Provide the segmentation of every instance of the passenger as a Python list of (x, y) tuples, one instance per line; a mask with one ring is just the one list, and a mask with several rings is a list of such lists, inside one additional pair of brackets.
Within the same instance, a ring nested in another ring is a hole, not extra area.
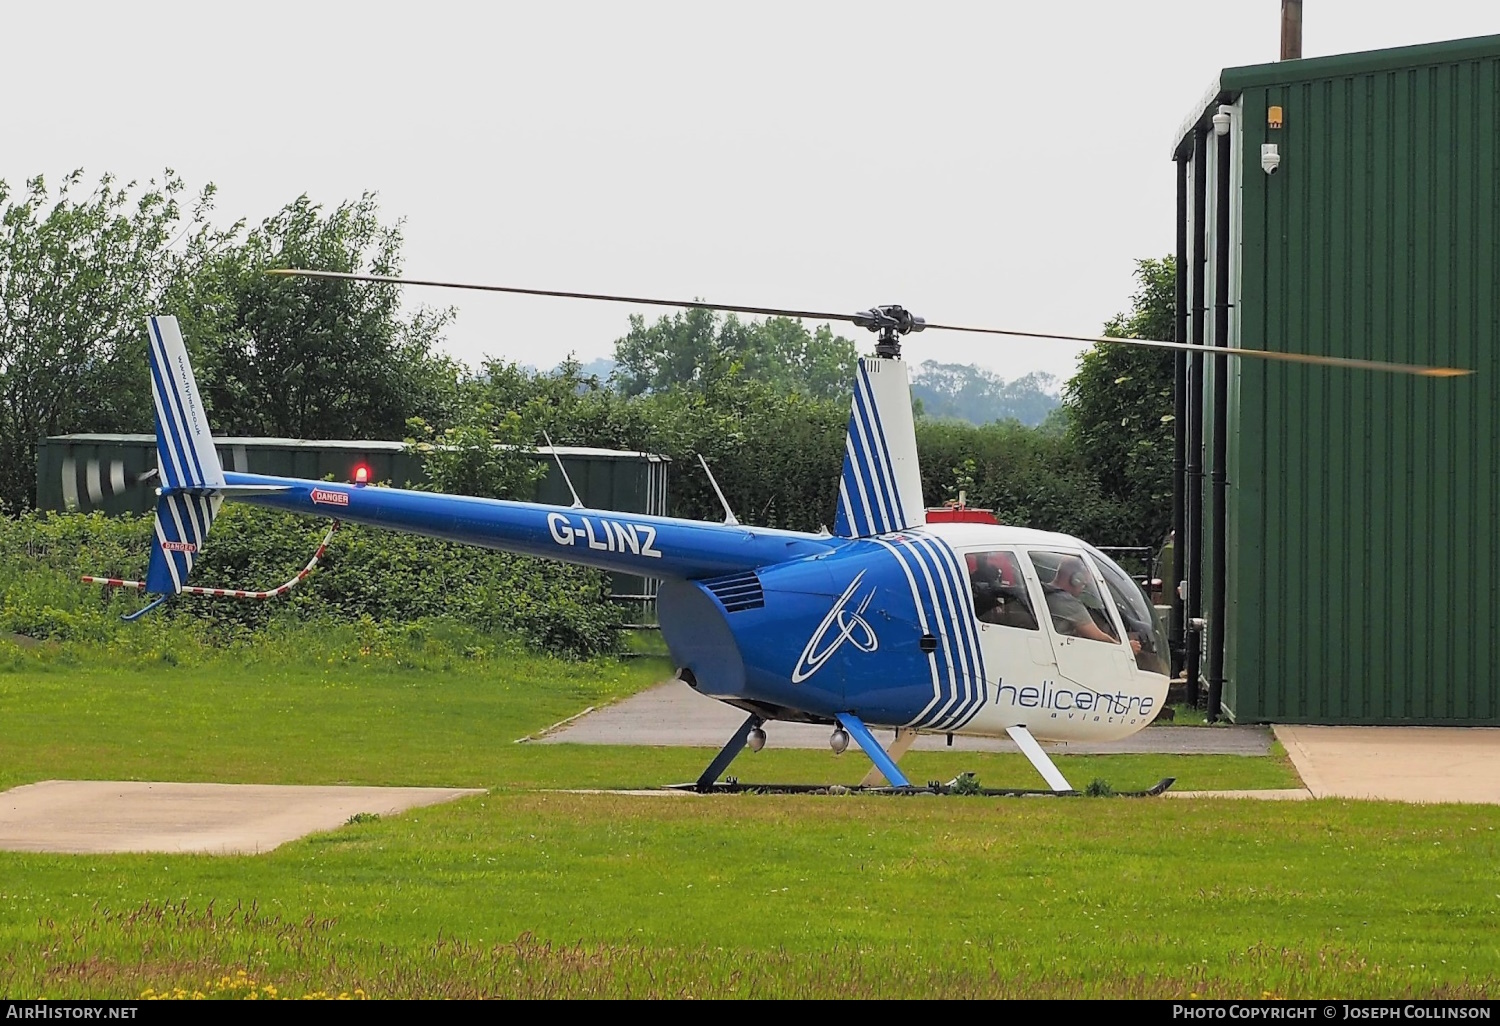
[(1013, 556), (1005, 551), (967, 555), (977, 618), (986, 623), (1032, 630), (1039, 628), (1025, 595), (1024, 586), (1016, 570)]
[(1039, 626), (1026, 593), (1026, 587), (1014, 555), (1008, 552), (991, 553), (991, 559), (997, 564), (1000, 582), (1002, 617), (998, 622), (1008, 626), (1037, 631)]
[(998, 622), (993, 619), (1001, 605), (1001, 582), (999, 572), (988, 559), (988, 553), (978, 554), (971, 554), (966, 555), (966, 561), (970, 575), (976, 618), (986, 622)]
[[(1046, 598), (1056, 631), (1061, 634), (1114, 644), (1118, 641), (1112, 631), (1102, 629), (1080, 597), (1087, 587), (1090, 577), (1080, 558), (1069, 556), (1060, 561), (1053, 583), (1046, 589)], [(1141, 643), (1132, 637), (1131, 642), (1132, 651), (1139, 653)]]

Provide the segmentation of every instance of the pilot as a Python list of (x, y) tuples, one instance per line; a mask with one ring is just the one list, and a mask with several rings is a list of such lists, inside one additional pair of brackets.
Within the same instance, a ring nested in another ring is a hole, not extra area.
[[(1046, 598), (1056, 631), (1062, 634), (1114, 644), (1118, 640), (1112, 632), (1101, 629), (1080, 597), (1090, 581), (1089, 573), (1080, 559), (1069, 555), (1060, 562), (1053, 582), (1046, 590)], [(1132, 651), (1139, 653), (1141, 643), (1132, 637), (1131, 642)]]

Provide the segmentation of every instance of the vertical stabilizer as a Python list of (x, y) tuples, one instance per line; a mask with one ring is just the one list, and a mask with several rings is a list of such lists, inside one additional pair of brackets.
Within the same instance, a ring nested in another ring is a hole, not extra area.
[(861, 358), (856, 374), (834, 533), (842, 537), (870, 537), (926, 524), (907, 369), (899, 358)]
[(149, 362), (156, 419), (157, 452), (160, 478), (153, 543), (146, 580), (146, 591), (159, 594), (176, 594), (182, 591), (223, 499), (209, 490), (225, 486), (225, 480), (177, 321), (174, 317), (152, 317), (148, 319)]
[(206, 415), (188, 359), (187, 353), (175, 316), (148, 318), (149, 361), (156, 418), (156, 434), (161, 476), (165, 491), (182, 488), (223, 486), (225, 479), (212, 439)]

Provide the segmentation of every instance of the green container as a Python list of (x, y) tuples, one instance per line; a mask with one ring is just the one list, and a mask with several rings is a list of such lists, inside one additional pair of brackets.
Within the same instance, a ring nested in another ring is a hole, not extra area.
[[(1192, 132), (1226, 104), (1232, 109), (1231, 345), (1473, 369), (1469, 378), (1437, 379), (1240, 360), (1229, 369), (1225, 709), (1235, 720), (1348, 724), (1500, 724), (1500, 413), (1500, 35), (1428, 45), (1226, 70), (1180, 133), (1177, 156), (1191, 150)], [(1207, 337), (1212, 341), (1214, 183), (1208, 182), (1207, 296)], [(1279, 163), (1273, 175), (1263, 169), (1264, 144), (1275, 144)], [(1205, 425), (1213, 423), (1212, 384), (1205, 389)], [(1203, 612), (1214, 584), (1205, 571)], [(1213, 442), (1205, 431), (1205, 476)], [(1204, 480), (1205, 523), (1212, 493)], [(1269, 124), (1279, 106), (1281, 127)]]

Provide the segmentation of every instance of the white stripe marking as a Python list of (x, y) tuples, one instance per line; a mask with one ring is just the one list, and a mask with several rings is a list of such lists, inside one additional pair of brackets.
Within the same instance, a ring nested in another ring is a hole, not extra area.
[(948, 670), (950, 693), (947, 701), (935, 715), (935, 720), (940, 723), (949, 715), (953, 707), (960, 699), (959, 661), (954, 658), (957, 639), (950, 640), (951, 622), (944, 623), (942, 604), (939, 600), (937, 588), (926, 563), (913, 551), (913, 560), (920, 569), (928, 590), (928, 594), (932, 601), (934, 615), (937, 619), (937, 635), (940, 640)]
[(172, 558), (172, 554), (160, 545), (167, 541), (163, 528), (161, 517), (158, 512), (155, 526), (161, 554), (174, 584), (174, 593), (181, 592), (182, 583)]
[(874, 508), (881, 519), (872, 525), (874, 534), (886, 533), (891, 530), (892, 519), (878, 480), (878, 457), (869, 441), (869, 431), (856, 395), (852, 409), (850, 429), (851, 443), (857, 434), (859, 442), (856, 448), (861, 451), (864, 458), (862, 464), (856, 464), (856, 472), (862, 483), (868, 479), (868, 491), (875, 496)]
[[(196, 483), (196, 471), (188, 456), (188, 447), (183, 438), (185, 427), (182, 421), (181, 406), (173, 392), (159, 397), (157, 402), (158, 416), (162, 416), (164, 402), (173, 414), (175, 420), (161, 420), (163, 435), (178, 467), (179, 477), (178, 485)], [(162, 381), (164, 389), (170, 389), (175, 380), (164, 344), (160, 339), (156, 319), (152, 317), (150, 337), (153, 353), (157, 355), (158, 375)], [(157, 382), (153, 378), (153, 392)]]
[(967, 649), (972, 670), (965, 689), (968, 697), (958, 714), (964, 723), (986, 704), (988, 695), (977, 629), (974, 619), (966, 574), (958, 569), (956, 553), (938, 538), (918, 536), (917, 543), (932, 554), (935, 562), (947, 578), (945, 591), (948, 597), (948, 603)]
[(902, 521), (904, 517), (889, 451), (881, 431), (881, 420), (872, 383), (867, 374), (861, 374), (856, 385), (864, 390), (868, 422), (866, 427), (873, 444), (872, 450), (878, 454), (877, 470), (889, 496), (891, 526), (887, 530), (900, 530), (907, 525)]
[(865, 515), (865, 522), (862, 526), (857, 522), (852, 525), (855, 529), (856, 536), (864, 536), (881, 533), (875, 529), (874, 518), (863, 478), (859, 470), (858, 458), (856, 453), (853, 426), (854, 420), (851, 416), (851, 429), (846, 438), (846, 465), (848, 476), (852, 478)]
[[(916, 580), (901, 554), (893, 544), (882, 539), (873, 539), (880, 545), (886, 548), (893, 556), (908, 580), (920, 630), (925, 634), (930, 633)], [(933, 698), (924, 709), (906, 725), (911, 726), (918, 724), (941, 699), (941, 689), (936, 662), (935, 652), (927, 654), (933, 690)]]

